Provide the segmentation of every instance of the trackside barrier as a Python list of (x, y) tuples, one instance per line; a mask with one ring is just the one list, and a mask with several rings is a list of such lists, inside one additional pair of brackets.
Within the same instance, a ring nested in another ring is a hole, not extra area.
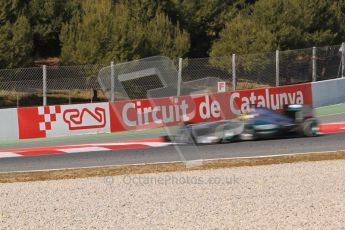
[(17, 109), (1, 109), (0, 112), (0, 140), (15, 140), (19, 139), (18, 123), (17, 114)]
[(313, 107), (317, 108), (318, 107), (336, 104), (343, 103), (345, 103), (345, 78), (339, 78), (341, 79), (324, 80), (326, 81), (313, 82), (312, 85)]
[(310, 83), (295, 85), (220, 93), (175, 97), (161, 98), (103, 103), (68, 105), (44, 106), (2, 110), (0, 112), (1, 122), (0, 139), (13, 140), (65, 136), (116, 132), (175, 125), (183, 121), (197, 122), (217, 120), (226, 118), (229, 119), (234, 117), (249, 110), (251, 104), (256, 104), (278, 110), (285, 104), (313, 104), (312, 92)]
[(345, 78), (329, 80), (317, 82), (278, 87), (209, 94), (164, 98), (103, 103), (33, 107), (0, 110), (0, 140), (12, 140), (77, 135), (117, 132), (123, 131), (174, 125), (182, 121), (200, 122), (231, 118), (241, 113), (245, 113), (251, 104), (256, 104), (277, 110), (285, 103), (310, 104), (317, 107), (341, 103), (345, 103)]

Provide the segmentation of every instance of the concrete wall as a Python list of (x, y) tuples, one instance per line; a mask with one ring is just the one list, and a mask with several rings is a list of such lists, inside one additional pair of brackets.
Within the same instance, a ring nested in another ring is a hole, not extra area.
[(17, 110), (16, 108), (12, 109), (1, 109), (0, 112), (0, 139), (1, 141), (8, 140), (17, 140), (19, 135), (18, 127), (18, 123)]
[(313, 107), (315, 108), (323, 106), (331, 105), (335, 104), (344, 103), (345, 101), (345, 78), (339, 78), (341, 79), (324, 80), (326, 81), (314, 82), (312, 83), (312, 87)]

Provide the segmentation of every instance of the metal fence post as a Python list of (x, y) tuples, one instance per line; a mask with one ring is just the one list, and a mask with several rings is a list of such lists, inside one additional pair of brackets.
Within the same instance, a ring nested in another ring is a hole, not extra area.
[(232, 82), (233, 89), (235, 92), (236, 88), (236, 54), (232, 54), (232, 79), (233, 77)]
[(316, 80), (316, 47), (313, 47), (312, 50), (312, 81), (315, 82)]
[(16, 94), (16, 101), (17, 105), (16, 103), (18, 109), (19, 105), (19, 96), (17, 91)]
[(114, 63), (112, 60), (111, 65), (111, 77), (110, 75), (111, 79), (111, 101), (113, 102), (115, 99), (115, 83), (114, 68)]
[(181, 89), (182, 75), (182, 71), (183, 59), (181, 58), (179, 58), (178, 76), (177, 87), (177, 96), (180, 96), (181, 94)]
[(47, 74), (46, 65), (43, 65), (43, 70), (42, 68), (43, 72), (43, 106), (46, 106), (47, 104)]
[(341, 75), (342, 79), (344, 77), (345, 65), (345, 43), (343, 43), (345, 42), (341, 43)]
[(280, 73), (279, 66), (279, 50), (276, 50), (276, 86), (279, 86), (279, 77)]

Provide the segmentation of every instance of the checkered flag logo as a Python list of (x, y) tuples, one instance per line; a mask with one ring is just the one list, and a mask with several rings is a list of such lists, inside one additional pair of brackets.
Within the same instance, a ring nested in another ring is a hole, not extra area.
[(39, 115), (43, 116), (44, 120), (44, 121), (39, 123), (39, 127), (41, 131), (47, 131), (52, 129), (52, 123), (56, 121), (57, 117), (57, 115), (61, 113), (61, 107), (59, 106), (46, 106), (44, 107), (39, 107), (38, 110)]

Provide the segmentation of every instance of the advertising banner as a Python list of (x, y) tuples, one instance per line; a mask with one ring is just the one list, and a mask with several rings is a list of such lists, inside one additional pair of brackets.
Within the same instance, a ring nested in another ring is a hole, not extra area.
[(142, 129), (176, 125), (182, 122), (193, 122), (193, 123), (226, 119), (230, 119), (247, 112), (253, 104), (275, 110), (279, 110), (286, 104), (312, 104), (311, 83), (296, 85), (248, 90), (176, 97), (157, 98), (106, 103), (63, 105), (22, 108), (17, 108), (17, 114), (19, 139), (38, 138), (75, 135), (103, 133)]
[(251, 105), (256, 105), (262, 107), (267, 107), (276, 110), (280, 110), (285, 104), (312, 104), (311, 86), (310, 83), (295, 85), (271, 88), (267, 88), (210, 94), (163, 98), (114, 102), (109, 104), (109, 108), (111, 121), (111, 132), (168, 126), (175, 125), (181, 122), (197, 122), (210, 121), (233, 118), (241, 114), (249, 112)]
[(52, 137), (86, 134), (105, 133), (110, 131), (110, 124), (109, 107), (108, 103), (96, 103), (94, 104), (62, 105), (37, 107), (21, 108), (17, 108), (18, 117), (19, 135), (19, 139)]

